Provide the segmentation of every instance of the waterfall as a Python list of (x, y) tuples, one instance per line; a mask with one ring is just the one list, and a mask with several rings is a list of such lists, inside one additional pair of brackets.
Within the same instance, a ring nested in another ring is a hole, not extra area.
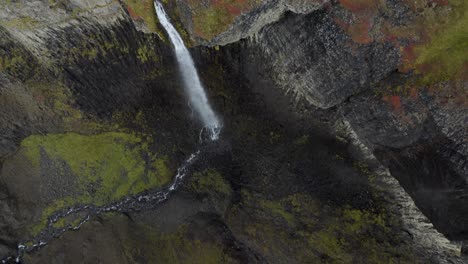
[[(177, 172), (171, 184), (162, 189), (148, 190), (141, 194), (127, 196), (121, 200), (115, 201), (105, 205), (99, 206), (91, 204), (87, 205), (79, 205), (75, 207), (69, 207), (65, 210), (59, 210), (51, 215), (48, 219), (47, 226), (39, 235), (26, 243), (20, 243), (17, 247), (17, 255), (0, 259), (0, 263), (10, 263), (13, 261), (20, 264), (24, 253), (39, 249), (46, 245), (54, 238), (59, 237), (69, 230), (77, 230), (94, 216), (110, 212), (127, 212), (133, 210), (140, 210), (144, 206), (150, 207), (167, 200), (170, 194), (175, 191), (188, 172), (189, 168), (195, 161), (201, 152), (197, 149), (177, 170)], [(185, 89), (190, 101), (190, 103), (199, 116), (209, 134), (210, 139), (214, 141), (218, 139), (221, 128), (221, 123), (211, 107), (209, 103), (190, 54), (182, 39), (170, 21), (162, 6), (159, 2), (155, 1), (154, 5), (160, 22), (166, 30), (175, 49), (175, 53), (183, 80)], [(56, 228), (54, 225), (57, 221), (78, 213), (82, 214), (87, 213), (77, 224), (60, 228)]]
[(175, 52), (180, 71), (182, 76), (185, 90), (189, 98), (190, 103), (208, 131), (212, 140), (217, 140), (221, 129), (221, 125), (219, 120), (210, 105), (203, 87), (200, 80), (192, 58), (181, 37), (169, 20), (169, 18), (160, 2), (154, 1), (155, 10), (161, 24), (165, 28), (174, 47)]

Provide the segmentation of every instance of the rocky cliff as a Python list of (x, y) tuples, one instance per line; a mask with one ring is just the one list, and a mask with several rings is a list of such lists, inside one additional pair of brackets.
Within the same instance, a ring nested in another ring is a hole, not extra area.
[[(11, 0), (0, 4), (0, 100), (3, 106), (0, 116), (0, 252), (6, 262), (45, 263), (218, 263), (222, 262), (245, 263), (463, 263), (462, 245), (467, 239), (467, 127), (467, 7), (464, 1), (346, 0), (334, 1), (246, 0), (162, 1), (191, 51), (216, 111), (223, 117), (224, 127), (220, 142), (199, 146), (199, 125), (186, 101), (170, 43), (157, 21), (151, 1), (115, 0)], [(149, 201), (125, 202), (137, 197), (149, 197), (169, 182), (185, 159), (198, 148), (200, 152), (182, 185), (168, 200), (160, 204)]]

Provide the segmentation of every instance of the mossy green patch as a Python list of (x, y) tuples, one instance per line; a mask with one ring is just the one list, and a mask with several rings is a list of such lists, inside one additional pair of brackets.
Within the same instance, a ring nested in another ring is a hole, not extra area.
[(193, 17), (194, 28), (195, 32), (198, 36), (207, 40), (210, 40), (226, 30), (235, 19), (238, 16), (242, 13), (251, 9), (260, 4), (261, 1), (253, 0), (220, 0), (218, 1), (210, 1), (210, 5), (206, 6), (202, 3), (198, 1), (188, 1), (194, 11), (195, 10)]
[(194, 173), (192, 178), (190, 187), (197, 193), (202, 194), (209, 194), (213, 193), (213, 191), (217, 193), (222, 195), (229, 196), (232, 191), (228, 183), (227, 183), (219, 172), (213, 169), (209, 169), (202, 172)]
[(111, 32), (108, 34), (97, 33), (89, 34), (84, 38), (82, 38), (73, 45), (59, 50), (62, 56), (59, 57), (61, 63), (67, 65), (73, 65), (82, 60), (92, 61), (107, 58), (110, 62), (108, 63), (113, 63), (115, 59), (121, 56), (134, 57), (139, 62), (143, 64), (154, 64), (160, 61), (155, 49), (156, 45), (153, 38), (144, 38), (143, 41), (138, 42), (138, 46), (136, 49), (130, 48), (130, 44), (127, 42), (119, 40), (115, 32)]
[(73, 47), (68, 48), (64, 57), (65, 62), (72, 63), (76, 59), (81, 58), (85, 58), (89, 60), (95, 59), (99, 56), (105, 56), (109, 52), (113, 52), (117, 51), (123, 54), (129, 54), (130, 50), (128, 46), (124, 43), (120, 42), (115, 35), (111, 35), (109, 39), (104, 39), (104, 37), (98, 34), (90, 34), (83, 38), (79, 42), (75, 43)]
[(153, 2), (153, 0), (124, 0), (123, 2), (127, 5), (127, 9), (132, 19), (138, 20), (139, 19), (143, 20), (145, 24), (151, 32), (158, 32), (157, 23), (157, 16), (156, 18)]
[(0, 21), (0, 25), (2, 25), (8, 28), (14, 28), (22, 30), (30, 29), (34, 29), (39, 23), (40, 22), (30, 17), (17, 17), (19, 18), (14, 18), (10, 20)]
[(66, 162), (83, 184), (95, 183), (99, 185), (98, 191), (92, 195), (94, 202), (103, 203), (120, 198), (126, 195), (140, 192), (149, 187), (159, 186), (170, 181), (164, 162), (158, 162), (156, 157), (152, 162), (158, 164), (159, 169), (163, 171), (161, 177), (145, 172), (148, 165), (146, 161), (142, 159), (143, 154), (148, 151), (148, 147), (139, 137), (129, 134), (117, 132), (109, 132), (97, 135), (81, 135), (73, 133), (61, 134), (52, 134), (44, 136), (34, 135), (29, 137), (22, 142), (22, 147), (26, 148), (28, 158), (37, 166), (41, 166), (41, 160), (40, 153), (42, 149), (51, 159), (62, 160)]
[(58, 209), (78, 203), (90, 203), (98, 205), (102, 205), (121, 198), (127, 195), (135, 194), (170, 182), (172, 173), (167, 164), (167, 158), (159, 156), (149, 151), (148, 144), (135, 135), (118, 132), (108, 132), (96, 135), (81, 135), (73, 133), (41, 135), (34, 135), (27, 138), (21, 143), (21, 147), (25, 150), (26, 156), (39, 171), (41, 167), (50, 166), (46, 159), (65, 162), (69, 166), (77, 180), (78, 184), (77, 189), (81, 194), (77, 196), (66, 197), (58, 200), (53, 204), (44, 209), (42, 223), (43, 225), (47, 217)]
[(463, 70), (466, 75), (466, 70), (468, 66), (468, 3), (465, 1), (455, 1), (453, 0), (449, 2), (452, 4), (454, 11), (451, 13), (452, 19), (430, 37), (430, 42), (416, 47), (417, 58), (415, 62), (418, 71), (425, 74), (423, 78), (426, 83), (431, 83), (435, 81), (447, 80), (458, 74), (462, 74)]
[[(393, 218), (384, 211), (375, 211), (358, 209), (347, 206), (342, 207), (328, 206), (306, 194), (293, 194), (281, 199), (265, 199), (262, 195), (256, 194), (243, 190), (241, 206), (234, 207), (228, 217), (228, 224), (234, 230), (238, 230), (249, 242), (251, 247), (266, 256), (267, 260), (275, 260), (279, 262), (318, 263), (411, 263), (414, 257), (412, 250), (405, 245), (396, 246), (399, 240), (398, 234), (392, 232), (394, 226), (398, 224)], [(282, 219), (287, 221), (278, 221)]]
[(198, 13), (194, 17), (195, 31), (197, 35), (206, 39), (211, 39), (213, 38), (223, 31), (232, 23), (233, 19), (226, 10), (223, 9), (211, 8)]
[(65, 218), (60, 218), (60, 219), (52, 225), (56, 228), (63, 228), (67, 225), (66, 220)]
[(61, 120), (60, 127), (65, 131), (73, 131), (83, 133), (95, 133), (101, 131), (107, 131), (111, 129), (118, 129), (117, 125), (106, 122), (99, 121), (83, 114), (78, 108), (74, 107), (75, 103), (70, 89), (59, 82), (54, 80), (50, 81), (38, 80), (34, 78), (24, 82), (31, 89), (32, 95), (35, 101), (42, 109), (46, 110), (48, 115), (53, 116), (54, 119)]
[(186, 226), (180, 226), (176, 232), (167, 234), (162, 234), (157, 230), (151, 227), (144, 225), (139, 225), (138, 230), (127, 238), (123, 239), (125, 255), (131, 263), (143, 262), (144, 263), (197, 263), (201, 264), (236, 263), (229, 255), (224, 252), (223, 246), (213, 242), (188, 239), (185, 235), (186, 231)]
[(294, 216), (290, 212), (286, 211), (282, 203), (280, 202), (271, 201), (267, 200), (259, 200), (259, 203), (261, 207), (262, 208), (267, 211), (268, 211), (274, 215), (277, 215), (283, 218), (290, 225), (295, 222), (294, 221)]
[(447, 1), (447, 5), (439, 5), (436, 7), (432, 7), (424, 0), (406, 1), (411, 9), (417, 14), (413, 20), (405, 25), (399, 26), (391, 26), (386, 30), (390, 40), (399, 38), (410, 40), (408, 44), (401, 48), (402, 56), (402, 64), (399, 70), (406, 72), (415, 69), (422, 77), (419, 84), (431, 84), (446, 80), (466, 78), (466, 73), (468, 61), (468, 3), (463, 0), (451, 0)]
[(82, 216), (78, 215), (73, 215), (73, 214), (68, 216), (60, 218), (54, 223), (52, 225), (53, 227), (58, 229), (62, 228), (71, 227), (75, 227), (79, 225), (85, 218), (82, 214)]
[(29, 65), (29, 61), (27, 57), (25, 57), (25, 52), (22, 48), (14, 47), (8, 50), (4, 50), (0, 48), (0, 72), (5, 72), (13, 76), (21, 76), (25, 69), (29, 69), (31, 65)]
[(150, 61), (156, 62), (157, 60), (158, 62), (158, 58), (156, 54), (154, 49), (147, 46), (148, 45), (144, 45), (140, 47), (139, 47), (137, 51), (137, 58), (143, 63)]
[(310, 139), (309, 135), (304, 135), (298, 138), (294, 141), (294, 144), (298, 146), (304, 146), (308, 144), (309, 144), (310, 140)]

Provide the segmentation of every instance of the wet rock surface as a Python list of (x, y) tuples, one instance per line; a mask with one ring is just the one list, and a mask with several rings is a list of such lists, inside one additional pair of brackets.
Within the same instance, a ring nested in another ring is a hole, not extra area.
[[(188, 1), (170, 1), (166, 4), (185, 40), (195, 45), (191, 51), (214, 108), (223, 120), (223, 131), (217, 143), (200, 145), (200, 126), (184, 95), (171, 47), (164, 33), (148, 24), (156, 18), (144, 15), (153, 11), (130, 1), (10, 1), (0, 12), (0, 103), (0, 255), (7, 262), (14, 262), (19, 252), (24, 263), (221, 263), (377, 263), (381, 262), (418, 263), (464, 263), (460, 242), (466, 240), (467, 141), (466, 75), (461, 74), (444, 81), (430, 83), (418, 81), (419, 72), (406, 71), (408, 54), (404, 52), (412, 40), (391, 31), (390, 26), (409, 26), (428, 12), (446, 12), (446, 6), (419, 7), (420, 17), (415, 14), (417, 8), (404, 1), (385, 1), (385, 8), (369, 3), (355, 5), (348, 1), (267, 1), (236, 6), (221, 0), (218, 6), (207, 0), (194, 9)], [(165, 199), (161, 193), (186, 159), (197, 150), (201, 150), (176, 190)], [(199, 28), (196, 15), (223, 14), (227, 9), (231, 14), (220, 28)]]

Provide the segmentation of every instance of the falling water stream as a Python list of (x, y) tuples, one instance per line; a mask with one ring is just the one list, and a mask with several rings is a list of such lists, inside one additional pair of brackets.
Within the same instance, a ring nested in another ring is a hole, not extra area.
[(219, 136), (221, 125), (219, 120), (210, 105), (196, 69), (192, 58), (181, 37), (170, 21), (161, 3), (155, 0), (154, 4), (157, 15), (162, 26), (164, 27), (168, 34), (172, 44), (173, 44), (179, 68), (187, 95), (191, 104), (199, 116), (205, 127), (209, 131), (211, 140), (216, 140)]
[[(137, 211), (153, 208), (162, 202), (168, 199), (169, 195), (179, 186), (182, 180), (187, 174), (190, 167), (195, 161), (202, 151), (197, 150), (186, 159), (178, 169), (176, 174), (171, 184), (161, 189), (149, 190), (142, 194), (128, 196), (122, 199), (103, 206), (89, 205), (80, 205), (57, 211), (48, 218), (47, 224), (40, 234), (30, 240), (18, 244), (18, 251), (16, 256), (10, 256), (0, 260), (0, 263), (21, 263), (22, 255), (26, 252), (31, 252), (40, 248), (46, 245), (53, 239), (59, 237), (69, 230), (77, 230), (94, 216), (109, 212), (122, 212)], [(173, 45), (186, 92), (190, 103), (198, 115), (204, 126), (200, 134), (207, 130), (210, 141), (216, 141), (219, 137), (222, 125), (211, 107), (203, 87), (200, 80), (192, 58), (182, 39), (170, 21), (163, 7), (159, 2), (155, 1), (154, 4), (157, 15), (161, 24), (166, 30)], [(82, 215), (79, 222), (74, 225), (70, 224), (63, 228), (58, 228), (53, 225), (58, 221), (72, 215)]]

